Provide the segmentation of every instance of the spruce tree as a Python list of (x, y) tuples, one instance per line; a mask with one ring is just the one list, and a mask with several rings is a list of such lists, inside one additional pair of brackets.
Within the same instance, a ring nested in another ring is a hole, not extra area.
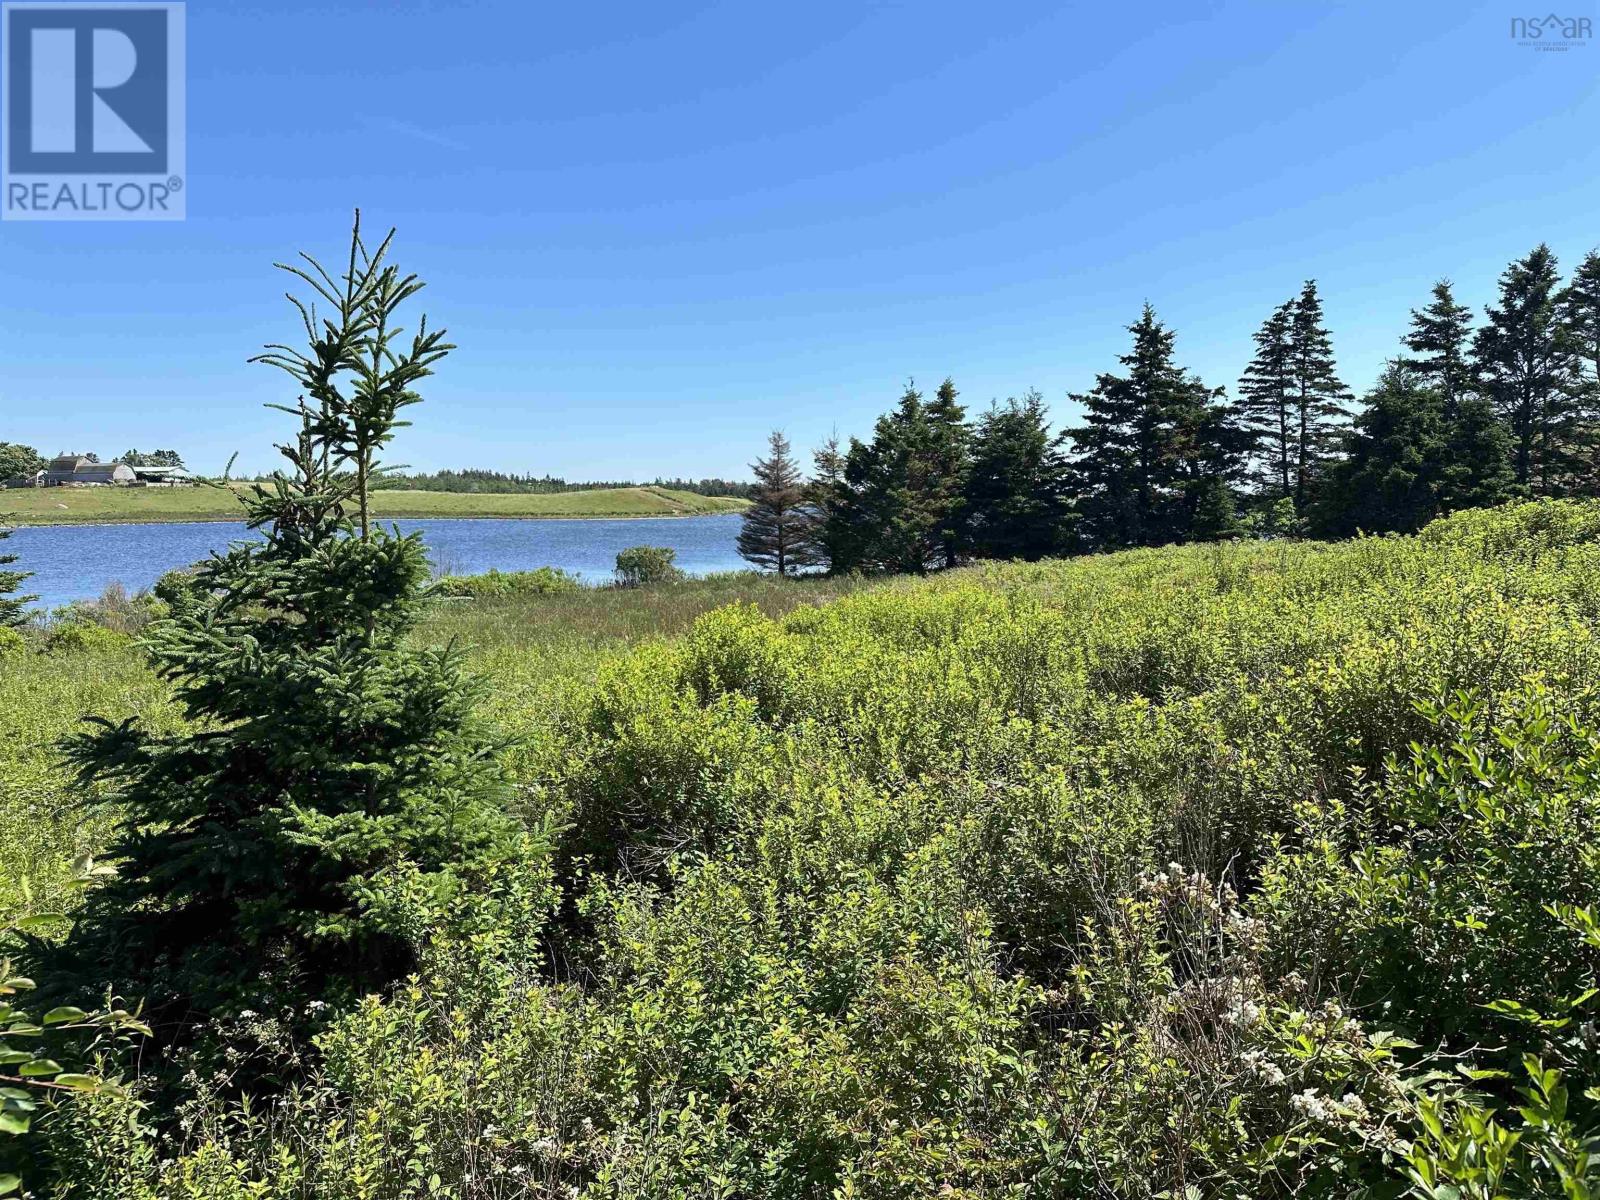
[(970, 547), (973, 555), (984, 558), (1035, 560), (1063, 552), (1068, 547), (1073, 516), (1071, 496), (1072, 466), (1064, 450), (1065, 433), (1051, 435), (1043, 397), (1031, 390), (1021, 401), (1012, 398), (981, 415), (972, 439), (972, 462), (967, 484)]
[(1440, 478), (1439, 508), (1443, 514), (1469, 508), (1496, 506), (1514, 499), (1518, 494), (1513, 471), (1513, 442), (1509, 428), (1497, 417), (1490, 399), (1470, 389), (1451, 413), (1446, 409), (1448, 422)]
[(1447, 417), (1453, 417), (1458, 407), (1472, 390), (1472, 370), (1470, 358), (1472, 309), (1455, 301), (1451, 281), (1443, 278), (1433, 285), (1431, 302), (1422, 309), (1411, 311), (1411, 328), (1402, 341), (1412, 354), (1398, 361), (1422, 385), (1433, 389), (1440, 397)]
[(1245, 423), (1256, 442), (1261, 464), (1257, 477), (1267, 498), (1289, 497), (1300, 511), (1308, 506), (1318, 475), (1337, 447), (1339, 428), (1350, 393), (1338, 377), (1315, 280), (1306, 282), (1299, 296), (1276, 309), (1255, 336), (1257, 353), (1240, 381), (1241, 407)]
[(1499, 279), (1499, 302), (1486, 308), (1487, 321), (1474, 338), (1473, 354), (1477, 381), (1512, 435), (1515, 483), (1536, 495), (1553, 495), (1564, 487), (1572, 470), (1580, 394), (1576, 354), (1558, 315), (1559, 276), (1556, 258), (1546, 245), (1540, 244), (1524, 258), (1511, 264)]
[(1449, 422), (1443, 395), (1401, 360), (1387, 366), (1346, 436), (1345, 457), (1331, 469), (1325, 493), (1319, 498), (1318, 527), (1340, 536), (1363, 532), (1413, 532), (1442, 512), (1443, 469), (1448, 461)]
[(1278, 307), (1253, 336), (1256, 346), (1255, 355), (1241, 378), (1239, 406), (1244, 424), (1255, 442), (1258, 463), (1255, 479), (1258, 489), (1269, 498), (1289, 497), (1293, 490), (1298, 455), (1297, 422), (1294, 417), (1291, 331), (1295, 301), (1291, 300)]
[(817, 559), (812, 544), (812, 523), (807, 514), (804, 481), (791, 456), (789, 441), (780, 430), (770, 433), (768, 456), (751, 465), (756, 480), (751, 505), (746, 509), (737, 542), (738, 552), (747, 560), (775, 571), (781, 577), (792, 573), (796, 568), (813, 565)]
[(895, 572), (920, 574), (950, 562), (952, 541), (963, 499), (958, 475), (954, 476), (947, 410), (932, 417), (914, 383), (909, 384), (896, 408), (878, 419), (870, 444), (852, 439), (838, 493), (838, 503), (831, 518), (830, 540), (851, 546), (852, 566), (872, 566)]
[(941, 384), (926, 408), (929, 431), (929, 458), (928, 477), (932, 504), (941, 514), (939, 534), (946, 568), (956, 566), (965, 548), (965, 489), (968, 470), (970, 432), (965, 423), (965, 408), (957, 402), (958, 394), (952, 379), (947, 377)]
[(1294, 499), (1298, 509), (1308, 505), (1317, 476), (1338, 445), (1339, 432), (1352, 394), (1338, 377), (1329, 334), (1323, 322), (1323, 311), (1314, 280), (1307, 280), (1294, 306), (1290, 334), (1297, 444)]
[(813, 477), (806, 486), (805, 509), (810, 528), (808, 538), (817, 563), (831, 574), (845, 573), (862, 566), (864, 552), (862, 532), (856, 525), (851, 507), (851, 496), (845, 484), (846, 458), (835, 432), (813, 455)]
[[(19, 627), (27, 622), (26, 605), (39, 598), (32, 595), (18, 595), (18, 589), (30, 577), (30, 573), (5, 569), (18, 561), (15, 554), (0, 553), (0, 629)], [(13, 530), (0, 524), (0, 543), (11, 537)]]
[(1231, 412), (1220, 400), (1222, 392), (1208, 388), (1174, 362), (1174, 338), (1147, 303), (1139, 320), (1127, 328), (1134, 335), (1132, 351), (1118, 358), (1126, 375), (1101, 374), (1091, 392), (1073, 397), (1084, 410), (1084, 425), (1068, 432), (1076, 450), (1075, 475), (1081, 535), (1095, 548), (1148, 545), (1187, 540), (1201, 495), (1212, 485), (1203, 482), (1232, 471), (1245, 441), (1233, 431)]
[(296, 433), (280, 450), (287, 465), (242, 499), (246, 523), (261, 539), (238, 544), (200, 566), (187, 599), (148, 631), (148, 657), (183, 705), (190, 724), (178, 733), (152, 732), (135, 719), (97, 724), (69, 747), (85, 783), (107, 785), (127, 819), (109, 852), (119, 874), (89, 895), (73, 948), (96, 982), (146, 998), (169, 1039), (197, 1016), (273, 1006), (303, 1012), (307, 998), (337, 1000), (379, 987), (413, 969), (408, 929), (420, 904), (442, 903), (506, 858), (525, 853), (505, 812), (509, 787), (474, 714), (474, 695), (456, 648), (420, 648), (409, 639), (425, 594), (430, 567), (419, 535), (375, 526), (368, 501), (379, 454), (419, 396), (416, 388), (453, 347), (423, 319), (408, 337), (397, 323), (398, 311), (423, 283), (386, 262), (391, 236), (369, 253), (357, 217), (346, 260), (337, 276), (306, 255), (303, 265), (282, 267), (314, 293), (296, 305), (307, 347), (270, 346), (256, 360), (285, 370), (300, 396), (293, 404), (271, 406), (294, 418)]
[(1581, 262), (1559, 302), (1559, 315), (1568, 346), (1577, 360), (1577, 377), (1573, 392), (1582, 425), (1579, 450), (1583, 460), (1577, 465), (1578, 485), (1587, 495), (1600, 494), (1600, 461), (1596, 458), (1600, 445), (1600, 250), (1591, 250)]

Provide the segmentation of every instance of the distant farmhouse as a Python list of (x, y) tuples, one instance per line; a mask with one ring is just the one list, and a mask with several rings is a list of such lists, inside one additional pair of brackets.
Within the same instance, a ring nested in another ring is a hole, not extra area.
[(43, 479), (43, 486), (51, 487), (64, 486), (130, 486), (135, 482), (136, 476), (131, 468), (121, 463), (97, 463), (83, 456), (70, 454), (58, 456), (46, 468)]
[(47, 467), (31, 475), (20, 476), (3, 482), (5, 487), (165, 487), (188, 486), (196, 482), (194, 475), (180, 467), (161, 466), (157, 467), (133, 466), (120, 462), (98, 463), (83, 455), (65, 454), (54, 458)]

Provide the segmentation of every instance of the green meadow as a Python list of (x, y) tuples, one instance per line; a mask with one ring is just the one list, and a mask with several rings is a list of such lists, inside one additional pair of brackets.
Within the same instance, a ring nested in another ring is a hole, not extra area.
[[(414, 637), (462, 645), (514, 786), (513, 813), (543, 849), (489, 882), (495, 903), (413, 928), (417, 970), (393, 989), (335, 1006), (311, 1054), (277, 1061), (286, 1014), (249, 1010), (228, 1016), (231, 1045), (290, 1080), (264, 1099), (230, 1091), (228, 1070), (158, 1090), (132, 1050), (101, 1063), (127, 1081), (127, 1095), (64, 1096), (42, 1113), (30, 1179), (40, 1195), (159, 1197), (925, 1197), (1594, 1196), (1597, 1065), (1590, 1013), (1600, 954), (1600, 506), (1543, 503), (1455, 515), (1413, 537), (1224, 543), (955, 570), (925, 579), (794, 581), (735, 575), (676, 585), (438, 601)], [(115, 797), (74, 786), (52, 751), (85, 712), (175, 728), (180, 716), (131, 641), (142, 616), (127, 608), (74, 635), (60, 630), (0, 659), (0, 868), (8, 913), (77, 903), (70, 878), (120, 815)]]

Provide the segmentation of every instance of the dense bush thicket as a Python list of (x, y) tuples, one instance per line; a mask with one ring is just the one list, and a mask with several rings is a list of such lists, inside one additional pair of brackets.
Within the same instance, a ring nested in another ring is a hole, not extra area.
[(616, 555), (614, 573), (620, 587), (635, 587), (671, 583), (683, 579), (683, 573), (675, 564), (676, 551), (672, 548), (643, 545), (625, 549)]
[(434, 595), (450, 598), (477, 598), (513, 595), (544, 595), (569, 594), (581, 588), (581, 580), (558, 568), (542, 567), (532, 570), (502, 572), (496, 569), (477, 575), (445, 575), (435, 581), (432, 591)]
[[(1597, 1193), (1594, 1007), (1600, 900), (1600, 506), (1546, 502), (1450, 517), (1413, 538), (1218, 544), (1037, 564), (990, 565), (889, 585), (775, 618), (743, 605), (705, 614), (684, 638), (650, 641), (531, 708), (508, 681), (498, 687), (519, 818), (554, 836), (554, 853), (497, 871), (483, 884), (492, 904), (418, 903), (412, 979), (336, 1014), (295, 1084), (243, 1105), (219, 1076), (163, 1085), (138, 1123), (114, 1097), (71, 1098), (49, 1113), (41, 1190), (136, 1197), (927, 1197), (1591, 1196)], [(265, 1055), (282, 1013), (243, 1016), (240, 1042)]]

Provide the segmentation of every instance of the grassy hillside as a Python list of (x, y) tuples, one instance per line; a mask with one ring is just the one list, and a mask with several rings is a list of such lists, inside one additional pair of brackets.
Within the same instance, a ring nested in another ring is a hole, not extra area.
[[(437, 493), (416, 491), (379, 491), (373, 501), (378, 515), (387, 518), (470, 517), (539, 518), (683, 516), (742, 511), (748, 502), (736, 498), (712, 497), (655, 487), (636, 487), (535, 495)], [(0, 491), (0, 519), (17, 524), (239, 520), (238, 508), (226, 491), (210, 488), (163, 489), (57, 488)]]
[[(492, 904), (443, 911), (413, 932), (421, 963), (415, 982), (332, 1014), (316, 1060), (280, 1068), (312, 1082), (273, 1108), (240, 1108), (207, 1084), (169, 1145), (130, 1135), (112, 1101), (75, 1101), (56, 1114), (57, 1169), (109, 1194), (185, 1197), (952, 1197), (1589, 1196), (1600, 1183), (1592, 1157), (1600, 1069), (1591, 1028), (1600, 931), (1600, 507), (1546, 504), (1457, 516), (1412, 539), (1198, 546), (1033, 565), (993, 565), (876, 586), (742, 583), (441, 606), (425, 637), (463, 637), (490, 682), (524, 821), (555, 832), (552, 854), (491, 885)], [(104, 801), (80, 827), (40, 746), (84, 706), (174, 720), (157, 687), (114, 644), (11, 659), (0, 694), (0, 800), (42, 877), (115, 814)], [(275, 1053), (270, 1013), (240, 1019), (266, 1057)]]

